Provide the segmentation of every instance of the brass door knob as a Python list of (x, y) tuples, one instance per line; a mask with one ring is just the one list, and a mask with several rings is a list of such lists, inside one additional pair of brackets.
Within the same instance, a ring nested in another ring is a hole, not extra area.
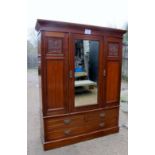
[(104, 123), (100, 123), (99, 125), (100, 127), (104, 127), (105, 124)]
[(65, 125), (70, 124), (71, 120), (72, 119), (64, 119), (64, 124), (67, 124)]
[(72, 78), (73, 78), (73, 73), (71, 69), (69, 72), (69, 77)]
[(100, 112), (100, 117), (104, 117), (105, 115), (105, 113), (103, 111), (101, 114)]

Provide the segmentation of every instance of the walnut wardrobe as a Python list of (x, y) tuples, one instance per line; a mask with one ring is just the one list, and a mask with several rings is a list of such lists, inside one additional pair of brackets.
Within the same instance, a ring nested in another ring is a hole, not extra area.
[(55, 148), (98, 137), (118, 132), (119, 128), (118, 124), (119, 114), (120, 89), (121, 83), (121, 73), (122, 51), (122, 40), (123, 34), (127, 31), (123, 30), (95, 26), (53, 21), (38, 19), (35, 28), (38, 32), (38, 53), (39, 63), (38, 70), (40, 82), (41, 112), (41, 137), (43, 142), (44, 150)]

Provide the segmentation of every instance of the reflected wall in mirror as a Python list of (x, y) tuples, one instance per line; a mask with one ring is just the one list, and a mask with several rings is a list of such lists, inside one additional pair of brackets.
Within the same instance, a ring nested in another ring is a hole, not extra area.
[(80, 40), (75, 40), (75, 67), (74, 71), (75, 75), (75, 84), (74, 82), (75, 88), (75, 107), (79, 107), (84, 106), (97, 104), (98, 84), (97, 85), (98, 77), (98, 63), (99, 45), (99, 41), (90, 40), (86, 40), (78, 39)]

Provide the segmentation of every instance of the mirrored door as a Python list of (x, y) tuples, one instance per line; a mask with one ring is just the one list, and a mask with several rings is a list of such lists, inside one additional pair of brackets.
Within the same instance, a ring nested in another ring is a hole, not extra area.
[(72, 81), (72, 87), (70, 90), (72, 91), (70, 95), (71, 99), (72, 108), (75, 110), (82, 109), (86, 109), (98, 107), (100, 106), (99, 101), (100, 103), (101, 86), (99, 85), (103, 83), (100, 82), (100, 76), (101, 72), (100, 65), (99, 66), (101, 59), (101, 51), (102, 49), (101, 44), (102, 42), (100, 37), (89, 36), (81, 35), (75, 35), (72, 39), (72, 44), (71, 57), (72, 61), (70, 62), (71, 64), (71, 68), (73, 76)]
[(75, 43), (74, 58), (74, 75), (75, 79), (74, 84), (74, 93), (75, 97), (74, 102), (75, 107), (79, 107), (84, 106), (93, 105), (97, 104), (98, 94), (98, 63), (99, 45), (99, 41), (91, 40), (78, 39), (73, 43)]

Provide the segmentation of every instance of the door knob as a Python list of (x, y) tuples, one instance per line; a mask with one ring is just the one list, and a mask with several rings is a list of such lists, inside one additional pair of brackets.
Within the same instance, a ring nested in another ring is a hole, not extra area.
[(104, 123), (100, 123), (99, 125), (100, 127), (104, 127)]
[(106, 70), (104, 68), (103, 75), (105, 78), (106, 76)]
[(64, 119), (64, 124), (67, 124), (65, 125), (70, 124), (71, 120), (72, 119)]
[(100, 117), (104, 117), (105, 115), (105, 113), (103, 111), (101, 114), (100, 112)]
[(66, 136), (70, 135), (71, 131), (70, 129), (66, 130), (65, 129), (64, 133)]

